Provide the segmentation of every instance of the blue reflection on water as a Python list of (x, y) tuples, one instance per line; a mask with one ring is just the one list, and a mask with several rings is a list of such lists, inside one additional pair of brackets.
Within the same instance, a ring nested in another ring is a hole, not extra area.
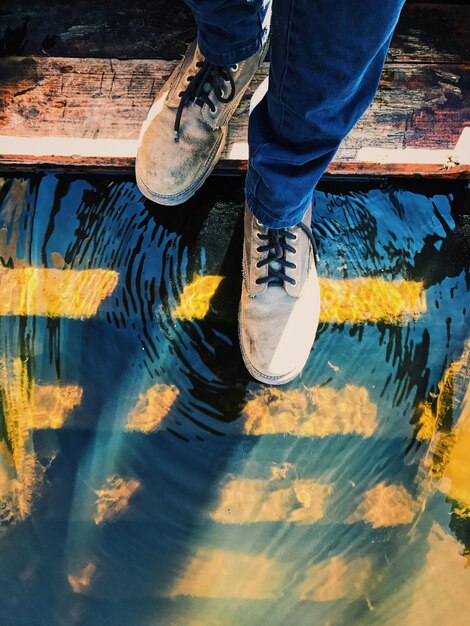
[[(469, 523), (455, 515), (458, 506), (427, 480), (430, 443), (417, 439), (419, 406), (436, 398), (450, 364), (464, 355), (468, 332), (468, 241), (463, 214), (464, 189), (462, 183), (403, 184), (324, 182), (314, 195), (314, 229), (320, 248), (319, 276), (347, 280), (359, 277), (423, 281), (428, 309), (421, 317), (403, 322), (321, 323), (312, 354), (301, 377), (283, 389), (287, 394), (316, 387), (340, 393), (349, 384), (351, 406), (358, 400), (353, 389), (363, 388), (377, 411), (375, 432), (306, 437), (276, 434), (257, 437), (244, 434), (243, 417), (246, 404), (263, 393), (263, 386), (249, 379), (238, 352), (236, 321), (240, 278), (242, 186), (239, 180), (212, 179), (194, 199), (179, 208), (156, 207), (141, 197), (133, 182), (124, 176), (49, 174), (5, 176), (0, 192), (0, 263), (7, 268), (111, 269), (119, 273), (119, 283), (94, 316), (84, 319), (0, 316), (1, 351), (6, 359), (20, 358), (35, 385), (79, 385), (83, 395), (60, 429), (38, 428), (27, 435), (30, 447), (45, 473), (27, 516), (2, 515), (0, 574), (3, 624), (241, 625), (276, 624), (416, 624), (416, 605), (440, 603), (456, 625), (469, 607), (467, 597), (448, 598), (446, 590), (423, 599), (418, 590), (434, 537), (444, 532), (463, 554), (470, 549)], [(288, 490), (295, 480), (311, 480), (332, 486), (318, 520), (299, 524), (288, 520), (223, 523), (214, 518), (226, 481), (241, 478), (271, 485), (275, 469)], [(225, 276), (204, 320), (179, 320), (172, 314), (193, 274), (215, 274)], [(179, 392), (156, 432), (126, 431), (129, 415), (154, 385), (171, 385)], [(386, 505), (376, 504), (376, 521), (354, 518), (369, 491), (384, 484), (404, 488), (413, 502), (411, 518), (396, 524)], [(460, 410), (453, 410), (442, 427), (449, 433), (459, 421)], [(465, 582), (464, 558), (457, 574), (452, 560), (448, 570), (457, 581)], [(9, 487), (0, 483), (0, 501), (4, 509)], [(214, 556), (220, 550), (232, 581)], [(0, 436), (9, 447), (9, 428), (1, 426)], [(208, 584), (192, 580), (197, 569)], [(465, 393), (456, 385), (455, 396), (460, 403)], [(247, 555), (247, 561), (233, 560), (233, 555)], [(0, 422), (11, 418), (3, 407)]]

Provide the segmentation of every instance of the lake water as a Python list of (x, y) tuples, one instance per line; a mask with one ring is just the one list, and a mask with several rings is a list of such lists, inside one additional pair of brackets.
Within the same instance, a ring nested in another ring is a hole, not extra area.
[(243, 188), (240, 178), (212, 177), (194, 199), (180, 207), (158, 207), (143, 199), (129, 175), (39, 172), (24, 175), (4, 173), (0, 184), (0, 626), (44, 625), (205, 626), (467, 625), (470, 608), (470, 551), (469, 276), (469, 227), (465, 182), (324, 180), (314, 195), (314, 232), (319, 246), (322, 310), (316, 342), (302, 376), (283, 388), (270, 389), (250, 379), (242, 364), (237, 341), (237, 312), (240, 284)]

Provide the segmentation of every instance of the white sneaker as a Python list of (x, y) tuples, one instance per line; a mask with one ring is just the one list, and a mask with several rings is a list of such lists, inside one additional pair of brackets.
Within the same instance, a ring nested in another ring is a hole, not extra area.
[(243, 257), (243, 277), (239, 316), (239, 336), (241, 351), (245, 365), (252, 376), (261, 382), (273, 385), (285, 384), (295, 378), (302, 370), (308, 358), (315, 336), (319, 320), (320, 308), (320, 292), (316, 267), (317, 249), (311, 229), (311, 206), (302, 221), (294, 227), (278, 230), (265, 228), (245, 207), (245, 235)]

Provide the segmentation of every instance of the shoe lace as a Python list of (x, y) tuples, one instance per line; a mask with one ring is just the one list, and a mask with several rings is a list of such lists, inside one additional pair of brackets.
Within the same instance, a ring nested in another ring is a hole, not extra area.
[[(204, 60), (196, 63), (196, 67), (200, 68), (194, 76), (188, 76), (187, 80), (189, 84), (186, 89), (177, 95), (181, 98), (176, 115), (174, 129), (175, 134), (174, 139), (176, 144), (179, 140), (179, 132), (183, 110), (188, 102), (192, 102), (200, 106), (207, 104), (213, 113), (216, 109), (214, 102), (210, 99), (209, 95), (212, 89), (214, 97), (221, 103), (228, 103), (235, 97), (235, 82), (228, 67), (218, 66)], [(220, 85), (220, 78), (230, 83), (230, 92), (225, 98)], [(236, 69), (236, 64), (231, 69)]]
[[(260, 277), (254, 281), (258, 284), (267, 283), (268, 286), (283, 286), (285, 282), (295, 285), (297, 281), (286, 274), (286, 269), (296, 269), (296, 264), (287, 260), (285, 257), (286, 250), (295, 254), (296, 248), (288, 242), (297, 239), (297, 235), (286, 229), (268, 229), (266, 233), (257, 233), (258, 238), (266, 243), (258, 247), (257, 251), (261, 253), (268, 252), (267, 256), (256, 264), (258, 268), (268, 265), (268, 272), (267, 276)], [(314, 253), (315, 262), (318, 262), (318, 249), (312, 231), (301, 221), (298, 225), (307, 236), (312, 245)]]

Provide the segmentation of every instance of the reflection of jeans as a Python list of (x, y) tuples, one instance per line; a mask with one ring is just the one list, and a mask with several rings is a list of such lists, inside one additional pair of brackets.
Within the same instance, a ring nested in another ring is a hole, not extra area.
[[(376, 90), (392, 34), (405, 0), (273, 0), (271, 27), (272, 50), (268, 92), (251, 113), (249, 127), (249, 165), (246, 183), (247, 206), (263, 224), (274, 228), (292, 226), (300, 221), (310, 202), (314, 187), (332, 159), (340, 143), (371, 102)], [(269, 0), (185, 0), (193, 10), (198, 26), (200, 50), (210, 62), (220, 65), (237, 63), (250, 56), (259, 48), (266, 36)]]

